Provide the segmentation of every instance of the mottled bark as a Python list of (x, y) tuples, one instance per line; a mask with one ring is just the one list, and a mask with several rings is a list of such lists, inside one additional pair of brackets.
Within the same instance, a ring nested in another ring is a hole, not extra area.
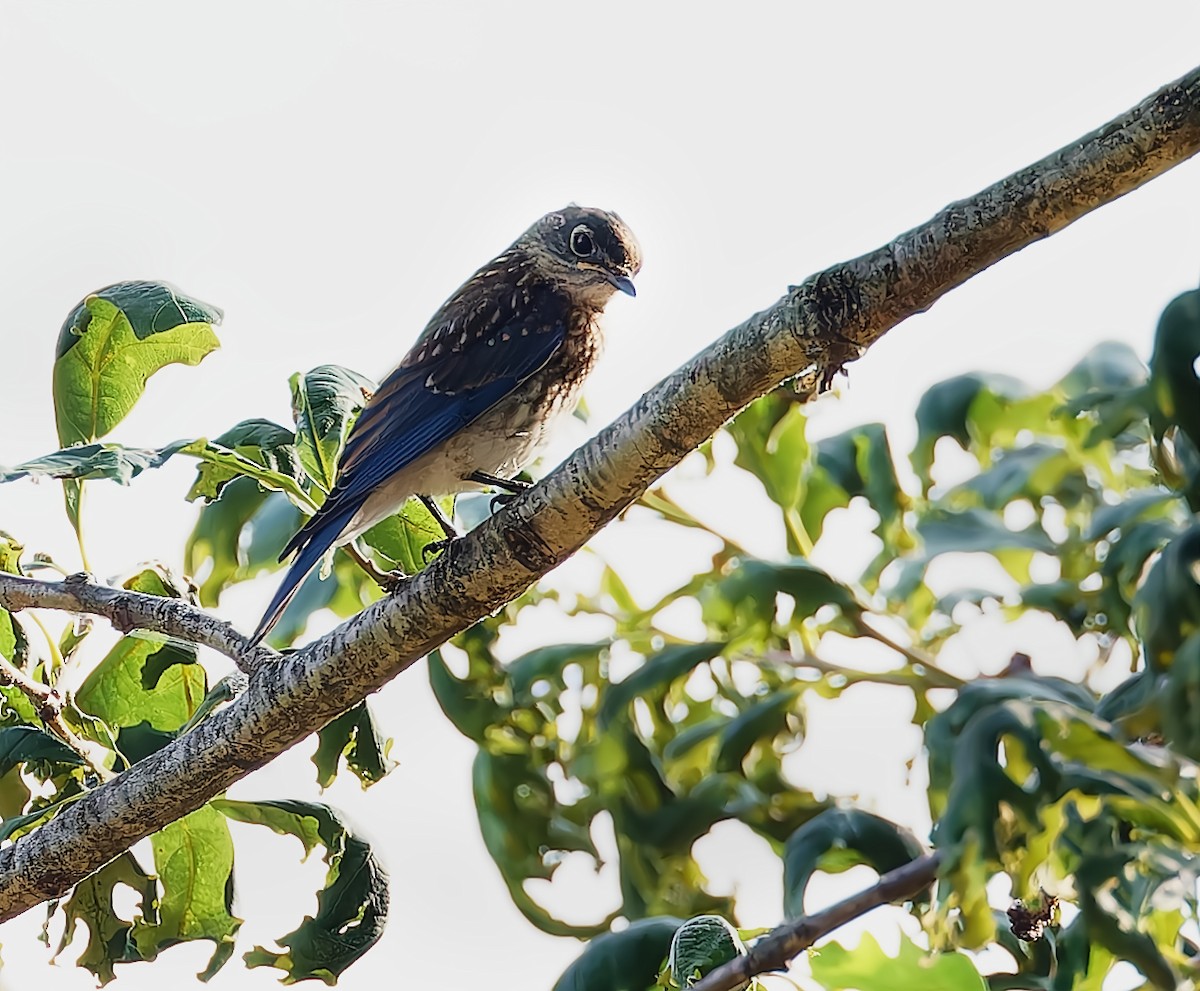
[[(940, 214), (875, 251), (812, 276), (773, 306), (733, 329), (655, 387), (525, 496), (488, 521), (405, 586), (317, 642), (269, 664), (250, 657), (250, 687), (240, 698), (177, 741), (66, 808), (55, 820), (0, 852), (0, 919), (8, 918), (64, 891), (137, 841), (204, 803), (403, 671), (427, 651), (513, 598), (572, 553), (743, 406), (790, 378), (806, 395), (890, 329), (990, 265), (1147, 182), (1200, 150), (1200, 70), (1195, 70), (1098, 130)], [(236, 641), (219, 621), (170, 610), (145, 618), (147, 627), (237, 651)], [(0, 603), (29, 604), (1, 585)]]

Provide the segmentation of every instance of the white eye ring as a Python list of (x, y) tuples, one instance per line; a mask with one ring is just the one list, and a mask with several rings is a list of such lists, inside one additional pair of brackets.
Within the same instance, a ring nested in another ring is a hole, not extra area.
[(579, 225), (571, 232), (569, 240), (569, 247), (574, 254), (581, 258), (587, 258), (595, 253), (595, 241), (589, 228), (585, 225)]

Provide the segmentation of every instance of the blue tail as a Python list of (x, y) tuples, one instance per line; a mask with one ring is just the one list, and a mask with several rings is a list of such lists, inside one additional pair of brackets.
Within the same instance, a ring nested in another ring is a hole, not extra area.
[(344, 508), (335, 514), (325, 517), (320, 513), (310, 519), (284, 551), (282, 557), (299, 545), (299, 552), (266, 610), (250, 640), (252, 645), (259, 644), (282, 614), (304, 580), (336, 540), (357, 510), (355, 506)]

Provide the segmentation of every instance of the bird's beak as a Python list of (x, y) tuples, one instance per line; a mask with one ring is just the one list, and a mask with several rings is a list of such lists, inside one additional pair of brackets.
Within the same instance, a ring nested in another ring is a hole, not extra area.
[(631, 278), (623, 275), (617, 275), (609, 273), (607, 278), (615, 288), (632, 297), (636, 297), (636, 290)]

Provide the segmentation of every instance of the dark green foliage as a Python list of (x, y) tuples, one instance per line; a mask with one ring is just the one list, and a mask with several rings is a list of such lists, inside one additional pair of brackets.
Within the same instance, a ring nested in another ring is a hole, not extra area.
[(674, 917), (654, 917), (636, 921), (623, 931), (604, 934), (591, 941), (579, 958), (568, 968), (554, 985), (553, 991), (644, 991), (654, 983), (670, 947), (671, 941), (682, 920)]
[[(746, 512), (770, 513), (784, 536), (760, 559), (659, 488), (640, 501), (665, 526), (706, 535), (716, 550), (706, 565), (651, 603), (638, 602), (620, 571), (605, 565), (595, 590), (568, 596), (537, 588), (430, 655), (429, 678), (441, 710), (476, 748), (472, 782), (483, 840), (517, 908), (543, 931), (591, 939), (555, 991), (679, 986), (665, 964), (681, 919), (732, 920), (733, 898), (711, 889), (695, 857), (695, 844), (721, 822), (740, 822), (778, 856), (787, 916), (799, 915), (811, 877), (863, 864), (884, 873), (922, 854), (924, 841), (886, 818), (814, 795), (790, 776), (787, 756), (805, 746), (809, 705), (873, 682), (901, 695), (927, 745), (932, 838), (944, 864), (936, 890), (916, 896), (912, 913), (933, 951), (904, 936), (894, 957), (869, 936), (852, 952), (830, 943), (809, 961), (813, 981), (827, 989), (1097, 989), (1119, 960), (1135, 966), (1149, 988), (1173, 989), (1193, 979), (1200, 808), (1193, 763), (1200, 758), (1200, 432), (1200, 291), (1177, 298), (1163, 315), (1148, 366), (1123, 344), (1100, 343), (1049, 389), (981, 372), (931, 386), (916, 410), (916, 441), (901, 472), (881, 423), (812, 440), (804, 410), (786, 390), (755, 403), (727, 425), (737, 468), (755, 476), (763, 494)], [(373, 385), (353, 371), (326, 365), (292, 378), (294, 426), (249, 419), (218, 436), (147, 450), (99, 442), (133, 406), (153, 371), (170, 361), (198, 362), (216, 343), (211, 327), (220, 313), (159, 285), (124, 284), (88, 298), (71, 316), (60, 340), (54, 396), (64, 450), (19, 465), (0, 480), (40, 473), (65, 480), (69, 517), (82, 536), (80, 496), (84, 479), (128, 480), (178, 454), (200, 462), (189, 497), (204, 502), (186, 549), (186, 568), (199, 587), (155, 565), (136, 570), (126, 587), (215, 606), (226, 588), (276, 568), (279, 549), (330, 489), (346, 434)], [(209, 976), (235, 952), (233, 847), (225, 817), (263, 824), (324, 849), (328, 872), (315, 915), (278, 941), (283, 950), (252, 949), (246, 962), (330, 983), (379, 938), (387, 911), (387, 881), (370, 851), (328, 807), (310, 803), (216, 801), (152, 837), (155, 877), (127, 854), (80, 885), (55, 910), (88, 936), (82, 962), (105, 982), (117, 963), (146, 960), (181, 939), (215, 943)], [(193, 649), (134, 631), (98, 658), (54, 725), (15, 687), (0, 687), (0, 840), (35, 830), (99, 780), (155, 752), (230, 693), (213, 689)], [(1080, 683), (1045, 675), (1046, 657), (998, 658), (998, 674), (965, 682), (940, 664), (945, 647), (983, 618), (1054, 621), (1098, 658)], [(600, 862), (598, 828), (613, 832), (619, 906), (570, 924), (554, 916), (528, 881), (551, 880), (568, 856)], [(317, 734), (316, 780), (326, 786), (344, 763), (366, 786), (393, 766), (367, 706), (359, 705)], [(330, 579), (311, 575), (272, 634), (275, 646), (290, 647), (320, 608), (346, 618), (381, 594), (340, 552), (329, 562)], [(41, 643), (21, 619), (0, 611), (0, 656), (47, 685), (92, 644), (73, 625)], [(442, 530), (415, 501), (364, 536), (376, 563), (416, 571)], [(809, 560), (837, 511), (867, 509), (875, 557), (855, 577)], [(999, 877), (1028, 905), (1056, 896), (1068, 910), (1035, 943), (1016, 938), (988, 886)], [(511, 655), (512, 626), (529, 632), (541, 608), (586, 621), (588, 632)], [(832, 662), (831, 643), (875, 639), (895, 660), (864, 671)], [(984, 979), (976, 960), (954, 950), (1001, 946), (1012, 965)], [(0, 569), (21, 573), (23, 548), (0, 534)], [(131, 919), (113, 910), (112, 891), (120, 883), (139, 893)], [(945, 481), (943, 453), (959, 447), (956, 481)], [(1114, 667), (1128, 658), (1128, 677), (1108, 694)], [(478, 518), (487, 498), (467, 504), (466, 517)]]
[(316, 978), (332, 986), (340, 974), (380, 939), (386, 922), (389, 899), (388, 877), (367, 843), (354, 834), (336, 811), (323, 804), (290, 800), (253, 802), (217, 800), (209, 804), (230, 819), (264, 825), (281, 835), (291, 835), (301, 840), (306, 855), (319, 845), (324, 849), (323, 859), (328, 866), (326, 881), (319, 893), (316, 916), (307, 916), (296, 930), (276, 940), (285, 950), (277, 953), (258, 946), (244, 955), (248, 967), (269, 966), (284, 971), (284, 983)]

